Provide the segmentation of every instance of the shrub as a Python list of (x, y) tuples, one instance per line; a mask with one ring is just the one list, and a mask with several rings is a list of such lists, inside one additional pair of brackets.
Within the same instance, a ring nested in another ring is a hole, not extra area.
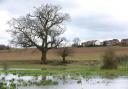
[(122, 66), (128, 67), (128, 55), (122, 55), (120, 56), (116, 56), (116, 60), (119, 65), (124, 65)]
[(1, 65), (3, 66), (3, 70), (6, 70), (4, 71), (8, 70), (8, 64), (4, 63)]
[(118, 63), (124, 62), (128, 62), (128, 55), (123, 55), (121, 56), (116, 56), (116, 59)]
[(73, 52), (71, 48), (67, 47), (61, 47), (63, 48), (59, 48), (57, 51), (57, 55), (61, 57), (62, 57), (62, 61), (63, 63), (67, 63), (66, 58), (66, 57), (71, 56)]
[(115, 59), (115, 53), (114, 49), (113, 49), (110, 47), (106, 49), (103, 56), (101, 69), (116, 69), (117, 67), (117, 63)]

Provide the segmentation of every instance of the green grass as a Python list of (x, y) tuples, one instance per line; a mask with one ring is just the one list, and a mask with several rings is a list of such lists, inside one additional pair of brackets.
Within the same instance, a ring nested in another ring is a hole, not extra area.
[(18, 74), (19, 76), (22, 75), (31, 75), (36, 76), (43, 75), (41, 76), (52, 75), (57, 75), (55, 76), (64, 75), (78, 76), (82, 75), (83, 76), (100, 76), (105, 77), (120, 76), (126, 76), (124, 75), (128, 76), (128, 67), (121, 66), (120, 65), (118, 69), (116, 69), (110, 70), (112, 69), (106, 70), (102, 70), (98, 67), (100, 66), (92, 66), (76, 65), (74, 68), (74, 65), (69, 65), (53, 66), (45, 65), (39, 70), (0, 70), (0, 73), (7, 73)]
[[(0, 73), (9, 73), (21, 75), (31, 75), (36, 76), (40, 75), (44, 76), (49, 75), (65, 75), (80, 76), (78, 75), (87, 76), (99, 76), (106, 77), (119, 76), (123, 76), (127, 75), (128, 77), (128, 62), (124, 62), (120, 64), (119, 64), (117, 69), (106, 69), (108, 70), (102, 69), (101, 71), (100, 66), (102, 64), (98, 64), (101, 62), (97, 61), (92, 61), (88, 60), (84, 61), (72, 61), (70, 60), (68, 64), (62, 64), (61, 61), (48, 61), (48, 64), (40, 64), (39, 61), (31, 61), (31, 63), (28, 61), (22, 60), (24, 61), (18, 61), (14, 60), (16, 61), (7, 61), (6, 64), (8, 68), (20, 68), (29, 69), (27, 70), (0, 70)], [(0, 63), (0, 67), (3, 68), (4, 68), (4, 65), (1, 65), (6, 62), (2, 61)], [(40, 69), (38, 70), (28, 70), (30, 69)]]

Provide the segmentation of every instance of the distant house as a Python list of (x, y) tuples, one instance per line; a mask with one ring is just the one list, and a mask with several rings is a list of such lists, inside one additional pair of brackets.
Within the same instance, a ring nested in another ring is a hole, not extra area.
[(114, 39), (112, 40), (111, 41), (113, 46), (121, 44), (119, 43), (121, 42), (117, 39)]
[(84, 47), (85, 46), (85, 42), (81, 43), (82, 46)]
[(84, 42), (81, 44), (84, 48), (85, 45), (85, 47), (92, 46), (100, 46), (100, 44), (101, 46), (100, 41), (96, 40), (92, 40), (90, 41)]
[(119, 40), (117, 39), (111, 39), (113, 40), (109, 40), (103, 41), (103, 45), (106, 46), (115, 46), (120, 44)]
[(128, 45), (128, 39), (122, 39), (121, 43), (120, 42), (118, 39), (114, 39), (110, 40), (106, 40), (102, 42), (98, 41), (100, 40), (95, 40), (87, 41), (80, 44), (84, 47), (85, 45), (85, 47), (92, 46), (113, 46), (120, 45), (122, 43), (122, 45)]
[(84, 42), (84, 46), (92, 46), (93, 44), (93, 42), (91, 41), (86, 41), (88, 42)]
[(105, 40), (107, 41), (103, 41), (103, 45), (106, 46), (111, 46), (112, 45), (111, 40)]
[(121, 41), (121, 45), (124, 46), (128, 46), (128, 39), (122, 39)]
[(92, 42), (91, 41), (88, 41), (84, 42), (81, 44), (83, 47), (90, 46), (92, 45)]
[(96, 46), (100, 46), (101, 44), (101, 42), (97, 40), (95, 40), (94, 45)]
[(104, 43), (102, 42), (100, 42), (100, 44), (102, 47)]

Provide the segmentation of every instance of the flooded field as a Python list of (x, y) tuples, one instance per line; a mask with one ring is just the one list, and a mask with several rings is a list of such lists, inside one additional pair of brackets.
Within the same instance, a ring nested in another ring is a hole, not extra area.
[(0, 77), (0, 89), (128, 89), (128, 76), (123, 76), (111, 78), (102, 78), (98, 76), (88, 78), (86, 77), (78, 76), (80, 77), (64, 76), (23, 76), (11, 74), (1, 74)]

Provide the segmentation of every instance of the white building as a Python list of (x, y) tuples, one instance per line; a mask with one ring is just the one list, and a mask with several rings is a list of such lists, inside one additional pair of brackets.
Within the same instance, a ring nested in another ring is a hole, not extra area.
[(98, 40), (96, 40), (94, 44), (96, 46), (100, 46), (101, 44), (102, 43)]

